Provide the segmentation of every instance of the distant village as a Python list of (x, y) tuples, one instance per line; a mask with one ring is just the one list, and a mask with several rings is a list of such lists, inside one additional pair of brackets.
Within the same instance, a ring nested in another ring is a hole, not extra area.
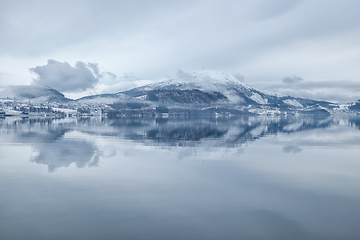
[(27, 117), (53, 117), (57, 118), (74, 117), (89, 117), (93, 116), (112, 117), (167, 117), (169, 109), (161, 106), (157, 107), (152, 105), (134, 102), (128, 102), (124, 103), (120, 102), (106, 103), (88, 102), (86, 103), (77, 101), (59, 102), (39, 102), (28, 100), (16, 100), (8, 98), (4, 99), (0, 99), (0, 117), (9, 117), (14, 116), (26, 118)]
[(18, 116), (25, 117), (29, 116), (44, 117), (67, 117), (90, 116), (98, 116), (103, 115), (112, 108), (106, 104), (95, 104), (87, 103), (87, 104), (76, 102), (61, 103), (59, 102), (51, 102), (41, 103), (29, 101), (22, 101), (10, 99), (0, 99), (0, 116)]
[(192, 106), (176, 105), (172, 106), (168, 105), (155, 105), (151, 103), (135, 102), (137, 101), (104, 103), (92, 101), (86, 102), (75, 101), (61, 102), (39, 102), (28, 100), (16, 100), (8, 98), (0, 99), (0, 117), (9, 117), (13, 116), (22, 117), (53, 117), (57, 118), (74, 117), (89, 117), (94, 116), (111, 117), (164, 117), (173, 116), (178, 117), (199, 116), (222, 117), (226, 117), (246, 115), (260, 115), (275, 116), (286, 115), (290, 116), (299, 114), (328, 116), (336, 114), (359, 114), (360, 107), (360, 102), (350, 105), (341, 105), (331, 111), (326, 111), (323, 109), (313, 109), (310, 111), (303, 110), (287, 112), (267, 105), (259, 106), (249, 106), (236, 109), (231, 109), (217, 106), (197, 107)]

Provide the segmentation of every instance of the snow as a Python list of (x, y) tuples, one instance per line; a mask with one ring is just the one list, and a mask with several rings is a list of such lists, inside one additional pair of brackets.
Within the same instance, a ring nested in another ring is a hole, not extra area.
[(253, 96), (250, 96), (251, 99), (260, 104), (267, 104), (267, 102), (268, 102), (266, 98), (265, 100), (257, 93), (255, 92), (251, 95)]
[(51, 108), (55, 111), (64, 112), (64, 113), (69, 114), (69, 113), (73, 114), (77, 112), (77, 110), (72, 109), (58, 108)]
[(244, 101), (245, 100), (241, 97), (237, 95), (235, 91), (225, 91), (223, 94), (227, 97), (230, 102), (236, 104), (243, 103)]
[(134, 98), (134, 99), (139, 100), (145, 100), (147, 96), (146, 94), (139, 96)]
[(302, 108), (304, 106), (298, 102), (299, 101), (288, 99), (284, 100), (283, 101), (283, 102), (289, 105), (292, 105), (293, 106)]
[(339, 104), (339, 110), (347, 110), (350, 105), (351, 107), (351, 104)]
[(197, 82), (206, 82), (210, 83), (210, 82), (216, 85), (220, 84), (221, 85), (240, 85), (246, 88), (250, 89), (250, 87), (246, 85), (233, 76), (227, 74), (222, 72), (209, 70), (204, 70), (200, 71), (195, 71), (190, 73), (189, 75), (192, 76), (196, 83)]
[(173, 85), (180, 89), (200, 89), (209, 92), (218, 91), (222, 92), (226, 90), (226, 87), (236, 87), (246, 89), (252, 89), (252, 88), (243, 83), (233, 76), (227, 74), (222, 72), (209, 70), (200, 70), (202, 71), (185, 72), (179, 71), (177, 76), (167, 80), (149, 85), (143, 87), (144, 90), (151, 90), (155, 88), (161, 88)]
[(5, 109), (6, 114), (13, 115), (21, 115), (21, 111), (18, 111), (10, 109)]

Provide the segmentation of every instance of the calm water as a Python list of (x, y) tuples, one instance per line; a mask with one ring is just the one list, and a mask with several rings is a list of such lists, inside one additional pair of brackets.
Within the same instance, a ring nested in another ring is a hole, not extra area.
[(278, 239), (360, 239), (360, 119), (339, 117), (326, 119), (276, 118), (203, 119), (120, 119), (115, 120), (98, 118), (80, 119), (0, 119), (0, 239)]

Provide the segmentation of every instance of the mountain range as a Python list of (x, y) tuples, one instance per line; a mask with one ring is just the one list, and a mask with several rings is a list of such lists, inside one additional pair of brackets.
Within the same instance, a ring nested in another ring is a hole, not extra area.
[[(27, 100), (47, 102), (57, 102), (100, 103), (108, 102), (113, 114), (120, 114), (130, 110), (137, 113), (149, 111), (155, 109), (161, 113), (182, 112), (194, 112), (228, 114), (234, 114), (289, 113), (300, 112), (306, 114), (327, 114), (339, 108), (339, 104), (296, 97), (275, 95), (262, 92), (251, 87), (242, 82), (235, 77), (221, 72), (215, 71), (204, 70), (187, 73), (180, 71), (176, 76), (157, 83), (135, 88), (125, 91), (112, 94), (103, 94), (84, 97), (76, 100), (68, 99), (61, 93), (49, 87), (32, 85), (26, 86), (12, 86), (0, 93), (1, 98), (7, 97), (19, 100)], [(360, 111), (360, 101), (348, 106), (348, 110)]]

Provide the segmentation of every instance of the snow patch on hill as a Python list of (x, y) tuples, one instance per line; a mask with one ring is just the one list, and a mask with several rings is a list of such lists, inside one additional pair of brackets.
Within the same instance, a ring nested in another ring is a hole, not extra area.
[(283, 100), (283, 102), (289, 105), (292, 105), (293, 106), (302, 108), (304, 106), (301, 104), (296, 100), (286, 99), (287, 100)]
[(258, 93), (254, 92), (250, 97), (250, 99), (251, 99), (260, 104), (267, 104), (268, 102), (268, 100), (267, 99), (263, 99)]

